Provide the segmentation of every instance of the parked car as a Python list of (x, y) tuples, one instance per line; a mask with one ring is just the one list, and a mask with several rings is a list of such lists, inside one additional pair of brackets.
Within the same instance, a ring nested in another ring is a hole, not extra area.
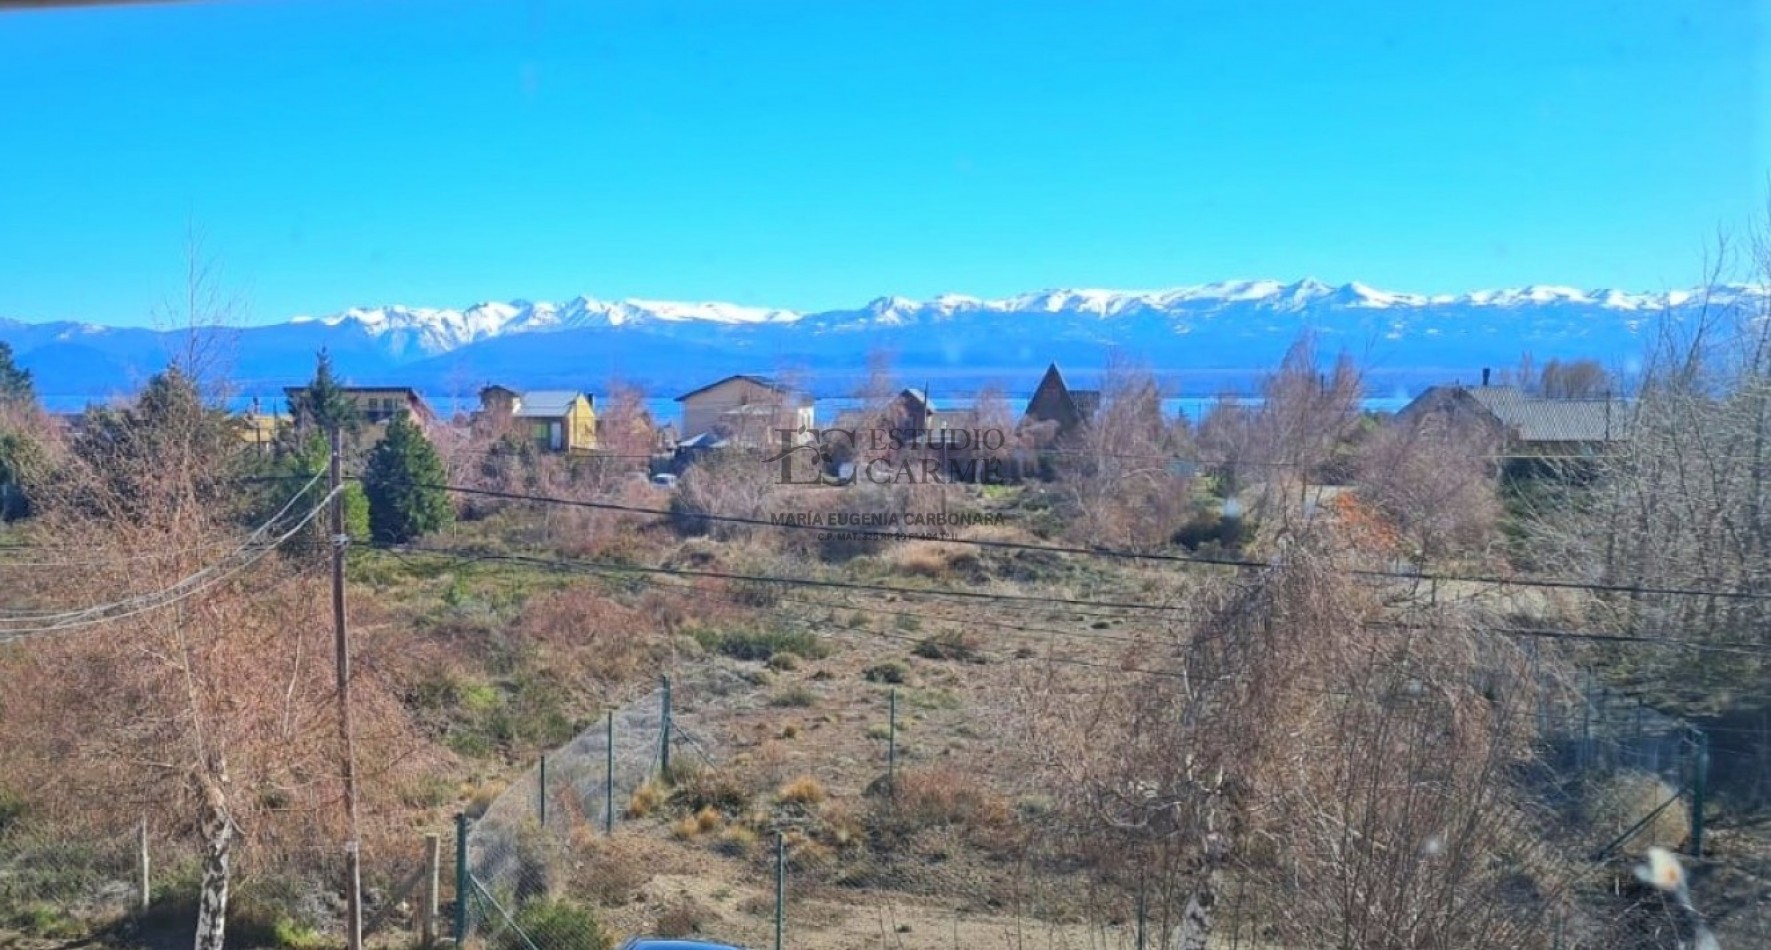
[(743, 950), (733, 945), (693, 940), (640, 937), (631, 939), (622, 945), (620, 950)]
[(653, 485), (668, 488), (675, 487), (678, 480), (678, 476), (671, 473), (660, 473), (652, 476), (651, 481)]

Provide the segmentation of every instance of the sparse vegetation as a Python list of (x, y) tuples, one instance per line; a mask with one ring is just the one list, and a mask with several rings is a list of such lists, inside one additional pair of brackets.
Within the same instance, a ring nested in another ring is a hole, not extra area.
[(952, 630), (943, 632), (921, 639), (912, 650), (916, 656), (933, 660), (946, 660), (977, 663), (984, 662), (976, 636), (964, 631)]
[(863, 677), (870, 682), (894, 685), (901, 685), (907, 683), (909, 678), (909, 668), (902, 663), (898, 662), (885, 662), (868, 666), (863, 672)]

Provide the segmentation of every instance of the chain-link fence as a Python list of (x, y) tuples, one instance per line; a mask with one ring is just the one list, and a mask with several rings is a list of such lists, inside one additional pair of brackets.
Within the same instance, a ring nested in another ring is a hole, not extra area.
[(1707, 796), (1708, 758), (1707, 736), (1696, 725), (1655, 710), (1641, 700), (1605, 686), (1589, 676), (1572, 688), (1546, 689), (1540, 709), (1541, 729), (1546, 744), (1545, 777), (1554, 801), (1579, 818), (1595, 837), (1591, 858), (1597, 862), (1619, 852), (1638, 856), (1647, 846), (1656, 845), (1702, 855)]
[(539, 760), (475, 819), (462, 818), (458, 833), (463, 855), (457, 867), (457, 892), (466, 896), (456, 911), (455, 927), (469, 942), (531, 950), (598, 947), (601, 931), (595, 919), (577, 905), (554, 899), (567, 890), (575, 856), (587, 837), (609, 836), (624, 819), (649, 813), (663, 793), (661, 778), (684, 769), (696, 769), (712, 764), (714, 755), (701, 731), (704, 704), (725, 699), (725, 709), (751, 685), (730, 667), (713, 665), (677, 682), (666, 676), (657, 689), (605, 714), (599, 723)]

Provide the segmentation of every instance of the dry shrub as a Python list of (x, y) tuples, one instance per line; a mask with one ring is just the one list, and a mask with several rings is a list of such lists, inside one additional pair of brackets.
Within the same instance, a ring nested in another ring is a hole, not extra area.
[(573, 893), (586, 895), (606, 907), (618, 907), (629, 903), (652, 876), (651, 868), (656, 864), (655, 845), (645, 840), (618, 836), (612, 839), (599, 837), (593, 840), (574, 865), (571, 887)]
[(968, 546), (935, 540), (919, 539), (898, 544), (889, 549), (885, 556), (885, 561), (901, 574), (931, 578), (945, 577), (956, 570), (975, 566), (978, 560), (977, 549)]
[(830, 845), (839, 849), (846, 849), (862, 845), (866, 840), (866, 827), (865, 816), (849, 803), (834, 799), (828, 801), (819, 809), (818, 835)]
[(712, 925), (719, 922), (718, 914), (694, 898), (684, 898), (672, 903), (658, 913), (651, 931), (658, 936), (669, 938), (683, 938), (708, 933)]
[(786, 835), (786, 857), (789, 870), (794, 873), (805, 873), (818, 871), (827, 867), (834, 863), (837, 857), (833, 850), (822, 843), (799, 832), (791, 832)]
[(759, 839), (757, 833), (746, 825), (729, 825), (720, 835), (714, 846), (716, 851), (727, 856), (739, 858), (747, 857), (754, 849)]
[(587, 583), (535, 595), (527, 601), (517, 627), (519, 635), (529, 642), (544, 646), (559, 663), (606, 683), (618, 683), (653, 674), (667, 652), (666, 640), (655, 616), (618, 603), (593, 584)]
[(916, 656), (933, 660), (947, 660), (980, 663), (984, 662), (981, 639), (976, 634), (966, 630), (949, 630), (920, 639), (912, 651)]
[(724, 815), (719, 811), (710, 805), (705, 806), (695, 813), (694, 817), (699, 833), (708, 833), (719, 829), (724, 824)]
[(1585, 796), (1581, 810), (1591, 833), (1608, 844), (1619, 835), (1641, 823), (1642, 827), (1618, 846), (1622, 853), (1639, 854), (1652, 845), (1678, 849), (1684, 845), (1690, 830), (1690, 807), (1676, 789), (1654, 774), (1634, 771), (1620, 773), (1595, 784)]
[(671, 834), (679, 840), (686, 840), (691, 839), (698, 835), (702, 830), (695, 816), (688, 815), (671, 824)]
[(918, 829), (946, 826), (985, 830), (1005, 827), (1011, 820), (1012, 808), (1005, 798), (986, 785), (972, 773), (949, 767), (900, 770), (895, 777), (895, 788), (889, 797), (876, 804), (876, 811), (882, 809), (889, 813), (891, 822), (899, 826)]
[(758, 535), (759, 529), (745, 524), (708, 518), (766, 519), (774, 504), (771, 497), (778, 487), (779, 465), (766, 464), (760, 454), (742, 451), (717, 451), (704, 454), (683, 473), (671, 498), (671, 507), (677, 529), (684, 534), (709, 534), (721, 539)]
[(475, 818), (482, 816), (508, 787), (508, 782), (496, 779), (486, 779), (475, 784), (469, 795), (466, 811), (470, 817)]
[(637, 819), (647, 817), (657, 810), (667, 799), (667, 790), (656, 781), (648, 781), (635, 790), (625, 811), (625, 815), (630, 819)]
[(747, 753), (733, 760), (731, 764), (733, 785), (746, 789), (753, 795), (777, 788), (793, 776), (795, 768), (790, 751), (779, 740), (765, 739), (753, 752)]
[(1355, 470), (1361, 497), (1389, 520), (1412, 556), (1433, 559), (1480, 552), (1494, 541), (1502, 512), (1494, 463), (1486, 457), (1499, 447), (1494, 434), (1474, 425), (1458, 425), (1444, 417), (1428, 416), (1396, 420), (1366, 442)]
[(824, 801), (827, 796), (825, 789), (817, 779), (808, 775), (802, 775), (783, 785), (777, 792), (777, 799), (783, 803), (806, 805), (813, 805)]
[(691, 812), (736, 815), (746, 810), (755, 791), (732, 770), (710, 767), (683, 771), (675, 777), (672, 790), (672, 799)]

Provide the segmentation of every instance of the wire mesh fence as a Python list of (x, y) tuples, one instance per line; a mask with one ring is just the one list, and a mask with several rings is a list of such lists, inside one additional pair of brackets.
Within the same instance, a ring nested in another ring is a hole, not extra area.
[(1571, 689), (1545, 689), (1540, 707), (1541, 730), (1545, 745), (1545, 777), (1552, 801), (1577, 816), (1595, 835), (1592, 860), (1601, 860), (1617, 852), (1640, 854), (1647, 846), (1656, 845), (1702, 854), (1709, 763), (1706, 735), (1694, 724), (1651, 708), (1639, 698), (1621, 693), (1587, 677)]
[(701, 734), (703, 704), (742, 693), (750, 685), (730, 667), (712, 666), (681, 682), (665, 677), (658, 688), (606, 713), (599, 723), (539, 760), (476, 818), (461, 825), (457, 891), (465, 896), (455, 923), (465, 942), (515, 948), (595, 948), (600, 931), (594, 918), (578, 905), (555, 899), (567, 890), (576, 855), (587, 838), (611, 835), (626, 818), (643, 816), (654, 806), (665, 776), (713, 763)]

